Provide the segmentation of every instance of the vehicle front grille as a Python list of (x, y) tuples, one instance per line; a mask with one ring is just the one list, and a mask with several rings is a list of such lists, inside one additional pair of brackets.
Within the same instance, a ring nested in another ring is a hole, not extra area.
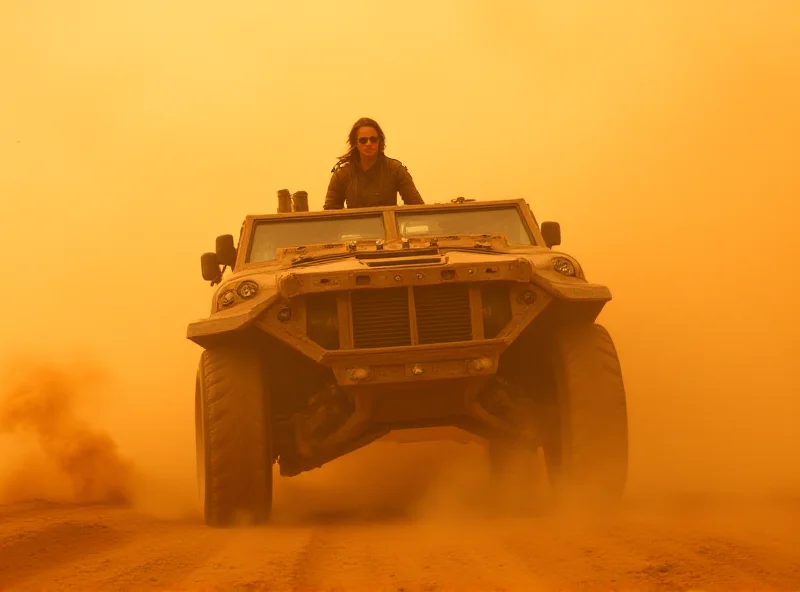
[[(344, 347), (359, 349), (460, 342), (497, 338), (508, 325), (512, 317), (509, 287), (504, 281), (481, 284), (451, 283), (446, 284), (367, 289), (356, 289), (348, 292), (338, 291), (309, 295), (306, 301), (306, 336), (325, 349), (334, 350)], [(350, 326), (338, 324), (349, 320)]]
[(414, 298), (418, 332), (418, 339), (420, 344), (441, 343), (472, 340), (472, 332), (469, 293), (466, 285), (452, 284), (448, 285), (420, 286), (414, 288)]
[(403, 346), (412, 344), (409, 311), (409, 294), (407, 288), (388, 288), (375, 290), (358, 290), (353, 292), (351, 296), (353, 327), (353, 343), (355, 348), (367, 348)]

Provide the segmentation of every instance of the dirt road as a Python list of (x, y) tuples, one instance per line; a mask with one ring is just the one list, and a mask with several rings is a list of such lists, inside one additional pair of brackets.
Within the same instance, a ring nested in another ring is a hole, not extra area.
[(800, 500), (759, 504), (713, 500), (673, 502), (630, 503), (616, 515), (590, 519), (541, 513), (524, 517), (412, 518), (401, 513), (366, 516), (347, 511), (331, 513), (320, 508), (264, 528), (214, 530), (204, 527), (198, 519), (167, 520), (154, 518), (126, 508), (97, 505), (69, 505), (35, 502), (0, 507), (0, 588), (4, 590), (59, 589), (63, 590), (132, 589), (178, 590), (195, 589), (294, 590), (410, 590), (699, 589), (800, 590)]

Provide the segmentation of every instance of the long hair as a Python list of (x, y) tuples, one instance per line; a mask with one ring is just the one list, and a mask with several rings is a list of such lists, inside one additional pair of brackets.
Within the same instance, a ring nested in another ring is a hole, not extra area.
[(354, 123), (348, 135), (347, 139), (349, 146), (348, 151), (338, 157), (336, 165), (341, 165), (345, 163), (353, 164), (359, 157), (357, 145), (357, 133), (360, 127), (373, 127), (377, 131), (379, 138), (379, 155), (385, 151), (386, 143), (385, 135), (379, 124), (374, 120), (370, 118), (362, 117)]

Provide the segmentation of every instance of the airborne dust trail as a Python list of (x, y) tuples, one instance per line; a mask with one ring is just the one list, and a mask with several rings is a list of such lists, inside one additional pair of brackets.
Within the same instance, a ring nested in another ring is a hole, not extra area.
[(84, 394), (104, 386), (106, 377), (98, 368), (91, 366), (75, 366), (68, 368), (31, 360), (19, 362), (8, 370), (0, 385), (0, 435), (33, 436), (37, 448), (6, 475), (0, 475), (4, 480), (0, 484), (0, 502), (5, 503), (35, 498), (83, 503), (90, 502), (126, 503), (131, 501), (134, 473), (133, 464), (119, 454), (116, 443), (110, 435), (89, 425), (76, 416), (76, 405)]

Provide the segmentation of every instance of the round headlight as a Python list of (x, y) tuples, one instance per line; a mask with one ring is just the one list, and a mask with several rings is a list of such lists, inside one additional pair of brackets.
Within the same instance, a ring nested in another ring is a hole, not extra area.
[(227, 290), (221, 294), (219, 300), (220, 306), (224, 308), (233, 305), (235, 300), (235, 296), (233, 290)]
[(237, 292), (242, 298), (247, 299), (254, 297), (258, 292), (258, 284), (252, 281), (248, 280), (241, 283), (238, 288)]
[(561, 274), (569, 277), (573, 277), (577, 274), (574, 266), (570, 260), (563, 258), (554, 258), (552, 264), (553, 262), (553, 269)]

